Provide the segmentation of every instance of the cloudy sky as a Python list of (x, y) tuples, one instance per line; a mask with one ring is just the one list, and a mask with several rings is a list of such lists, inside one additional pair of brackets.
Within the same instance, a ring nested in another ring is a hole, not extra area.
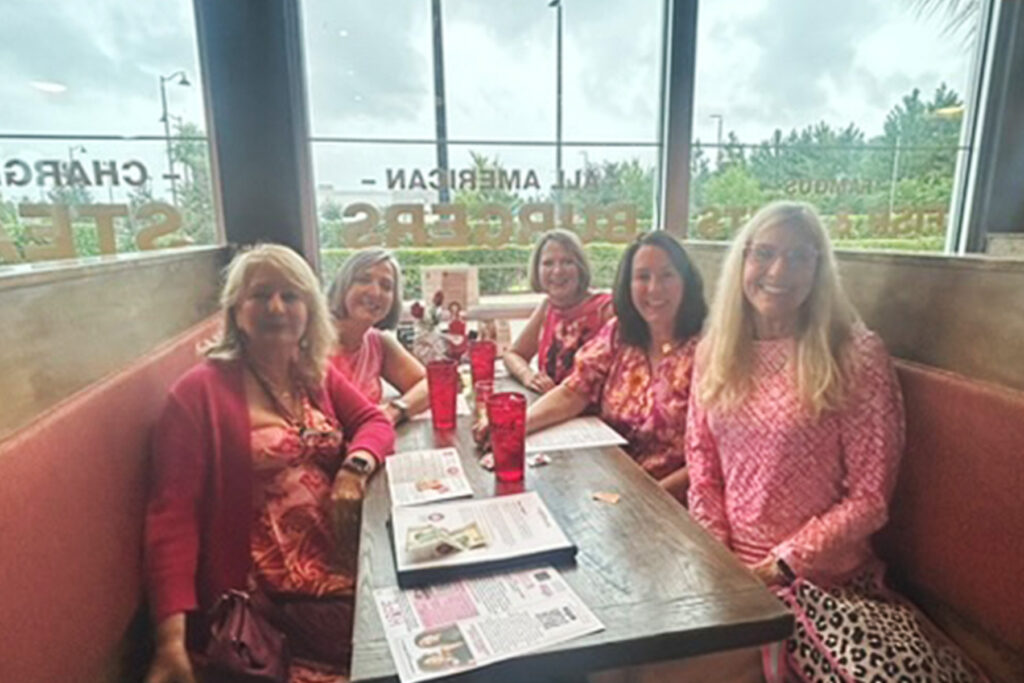
[[(969, 84), (971, 50), (960, 37), (945, 35), (943, 17), (919, 17), (908, 0), (707, 0), (700, 5), (694, 138), (714, 143), (718, 116), (745, 142), (760, 142), (776, 128), (787, 130), (823, 120), (840, 127), (853, 121), (870, 135), (879, 134), (886, 112), (914, 86), (928, 95), (943, 81), (963, 95)], [(4, 0), (0, 33), (0, 154), (4, 158), (142, 158), (158, 173), (163, 171), (162, 143), (12, 141), (1, 136), (16, 133), (161, 135), (159, 77), (184, 68), (193, 86), (167, 85), (170, 114), (203, 125), (203, 106), (190, 0)], [(307, 0), (302, 4), (313, 136), (427, 138), (433, 137), (430, 0)], [(444, 0), (445, 73), (449, 136), (455, 140), (553, 141), (555, 125), (555, 11), (543, 0)], [(564, 0), (564, 137), (566, 141), (651, 143), (656, 142), (663, 0)], [(359, 191), (363, 177), (383, 181), (385, 168), (432, 168), (433, 148), (429, 145), (388, 145), (321, 142), (314, 145), (317, 181), (344, 191)], [(452, 146), (452, 166), (466, 166), (469, 149), (500, 157), (505, 165), (551, 174), (554, 149), (490, 144)], [(650, 146), (611, 148), (567, 147), (564, 164), (569, 170), (590, 159), (637, 157), (652, 164), (656, 154)], [(46, 84), (61, 84), (62, 92), (47, 92)]]

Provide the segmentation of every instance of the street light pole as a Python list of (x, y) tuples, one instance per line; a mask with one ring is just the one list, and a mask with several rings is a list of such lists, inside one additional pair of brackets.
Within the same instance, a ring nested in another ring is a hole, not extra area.
[(167, 176), (171, 182), (171, 187), (173, 204), (176, 206), (178, 202), (177, 198), (176, 177), (174, 169), (173, 157), (170, 133), (170, 122), (168, 113), (165, 82), (176, 79), (179, 86), (186, 86), (191, 85), (186, 74), (182, 69), (167, 76), (159, 76), (160, 85), (162, 114), (161, 120), (164, 125), (167, 161), (168, 165), (168, 172)]
[[(563, 185), (562, 148), (562, 74), (563, 12), (561, 0), (550, 0), (548, 6), (556, 8), (556, 177), (559, 188)], [(557, 194), (557, 205), (561, 208), (561, 188)]]
[(449, 202), (447, 141), (444, 75), (442, 18), (441, 0), (432, 0), (432, 22), (434, 82), (437, 166), (442, 181), (439, 188), (439, 199), (441, 203)]
[(723, 124), (723, 115), (719, 114), (713, 114), (709, 117), (717, 120), (717, 159), (716, 163), (719, 167), (722, 161), (723, 153), (722, 146)]

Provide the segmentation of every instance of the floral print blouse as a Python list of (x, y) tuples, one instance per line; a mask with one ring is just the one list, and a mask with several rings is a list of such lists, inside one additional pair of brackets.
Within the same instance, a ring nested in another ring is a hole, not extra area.
[(618, 320), (614, 318), (607, 322), (597, 335), (577, 353), (573, 372), (565, 381), (566, 386), (587, 398), (590, 403), (598, 407), (600, 417), (628, 441), (627, 451), (653, 477), (660, 479), (685, 465), (685, 424), (690, 392), (696, 338), (673, 343), (653, 369), (646, 350), (622, 343), (618, 333)]

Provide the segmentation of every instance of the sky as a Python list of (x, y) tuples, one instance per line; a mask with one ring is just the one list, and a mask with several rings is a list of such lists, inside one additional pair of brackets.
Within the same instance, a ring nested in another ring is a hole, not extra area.
[[(699, 7), (694, 139), (714, 143), (719, 119), (744, 142), (759, 143), (779, 127), (785, 132), (823, 120), (837, 127), (853, 122), (870, 136), (880, 134), (887, 111), (915, 86), (927, 98), (943, 81), (963, 96), (969, 85), (973, 45), (945, 33), (943, 16), (921, 17), (910, 0), (705, 0)], [(11, 141), (5, 133), (161, 135), (160, 78), (183, 68), (192, 86), (166, 85), (169, 112), (205, 127), (191, 0), (3, 0), (0, 17), (0, 158), (142, 159), (158, 176), (166, 166), (163, 142)], [(344, 137), (433, 138), (434, 128), (430, 0), (304, 0), (302, 8), (312, 135), (317, 138)], [(556, 12), (543, 0), (442, 0), (448, 134), (452, 140), (555, 141)], [(662, 47), (663, 0), (563, 0), (563, 139), (568, 142), (627, 142), (633, 147), (572, 146), (564, 148), (564, 166), (571, 171), (588, 160), (637, 158), (655, 163)], [(314, 142), (315, 181), (344, 192), (365, 189), (363, 178), (383, 182), (386, 168), (433, 168), (433, 146)], [(553, 175), (554, 148), (475, 143), (450, 147), (451, 166), (468, 167), (470, 150), (500, 157), (504, 166)], [(62, 92), (43, 92), (39, 83), (63, 84)]]

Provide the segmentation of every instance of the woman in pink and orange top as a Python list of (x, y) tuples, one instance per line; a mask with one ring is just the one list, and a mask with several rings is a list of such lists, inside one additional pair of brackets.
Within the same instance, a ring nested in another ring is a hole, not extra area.
[(617, 316), (604, 325), (598, 335), (577, 354), (573, 371), (561, 384), (528, 408), (526, 430), (532, 432), (581, 414), (589, 406), (597, 407), (600, 417), (628, 440), (627, 450), (644, 469), (678, 497), (685, 496), (686, 478), (684, 425), (690, 390), (694, 348), (706, 314), (702, 280), (681, 245), (663, 230), (644, 234), (626, 249), (617, 271), (613, 302)]
[[(533, 291), (546, 293), (546, 298), (531, 316), (523, 330), (503, 357), (508, 372), (525, 386), (540, 393), (550, 391), (571, 372), (575, 355), (580, 348), (595, 335), (613, 314), (610, 294), (590, 290), (590, 267), (578, 237), (568, 230), (556, 229), (543, 233), (533, 251), (530, 266), (530, 280)], [(538, 370), (531, 369), (530, 362), (536, 354)]]
[[(337, 342), (330, 358), (331, 364), (357, 386), (367, 399), (380, 406), (394, 425), (427, 408), (428, 396), (425, 367), (391, 335), (385, 332), (396, 327), (401, 311), (401, 271), (393, 255), (385, 249), (367, 247), (351, 255), (338, 271), (327, 293), (328, 304), (334, 316)], [(397, 389), (399, 396), (384, 402), (382, 379)]]
[(930, 670), (929, 680), (978, 681), (972, 666), (922, 617), (882, 586), (880, 564), (871, 551), (871, 536), (885, 524), (904, 442), (903, 405), (890, 358), (880, 338), (865, 328), (845, 296), (837, 275), (830, 242), (813, 207), (782, 201), (759, 210), (737, 237), (723, 265), (706, 334), (698, 349), (687, 429), (687, 456), (690, 472), (689, 507), (691, 515), (730, 549), (795, 611), (798, 625), (784, 652), (764, 650), (763, 671), (768, 680), (897, 680)]

